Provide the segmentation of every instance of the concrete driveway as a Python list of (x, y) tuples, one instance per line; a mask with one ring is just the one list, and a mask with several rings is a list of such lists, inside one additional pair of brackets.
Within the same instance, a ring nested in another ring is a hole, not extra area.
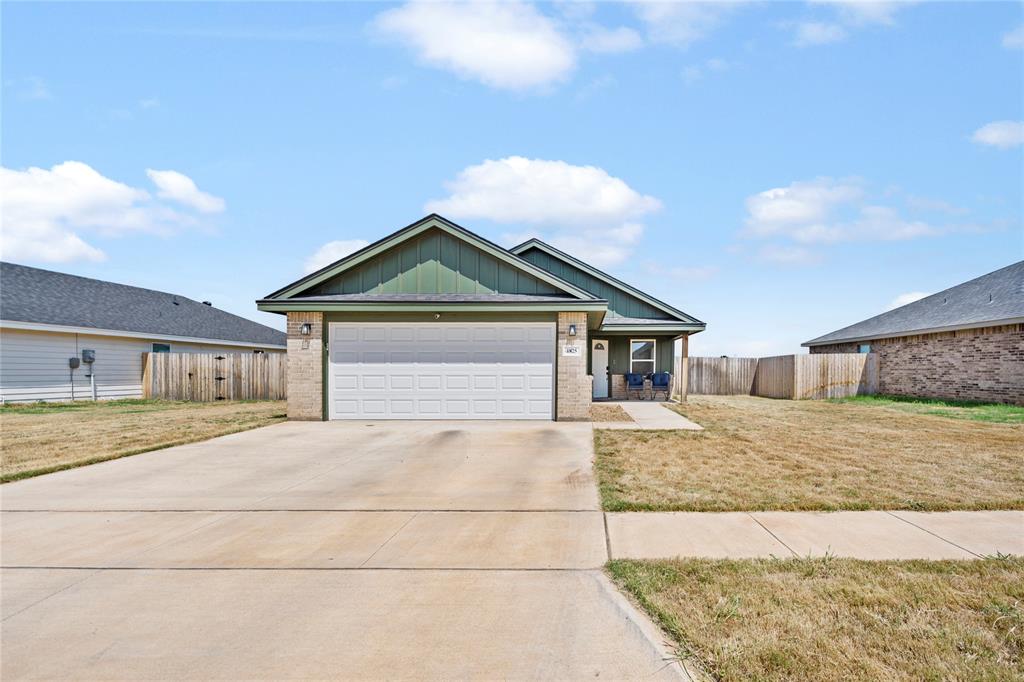
[(2, 512), (2, 675), (3, 679), (220, 678), (364, 679), (383, 678), (678, 678), (684, 670), (670, 661), (660, 633), (611, 586), (599, 569), (607, 559), (607, 542), (593, 478), (591, 426), (587, 424), (508, 422), (333, 423), (285, 424), (9, 484), (0, 488)]

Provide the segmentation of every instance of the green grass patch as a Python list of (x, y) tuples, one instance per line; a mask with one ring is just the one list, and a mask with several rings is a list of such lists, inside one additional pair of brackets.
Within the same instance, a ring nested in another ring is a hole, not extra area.
[(862, 405), (892, 408), (908, 413), (929, 415), (993, 423), (1024, 424), (1024, 406), (953, 400), (931, 399), (896, 396), (857, 396), (830, 400), (835, 403), (853, 403)]

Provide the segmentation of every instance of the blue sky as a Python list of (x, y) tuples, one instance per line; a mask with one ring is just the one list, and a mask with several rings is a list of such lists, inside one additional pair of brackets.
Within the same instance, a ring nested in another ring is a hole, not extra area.
[(2, 223), (3, 259), (183, 294), (281, 328), (282, 317), (256, 312), (253, 300), (302, 275), (306, 269), (436, 211), (506, 246), (537, 234), (705, 321), (709, 329), (692, 340), (693, 354), (761, 355), (796, 351), (800, 342), (883, 311), (901, 296), (930, 293), (1020, 260), (1024, 251), (1024, 17), (1020, 3), (560, 3), (548, 4), (3, 3), (2, 10)]

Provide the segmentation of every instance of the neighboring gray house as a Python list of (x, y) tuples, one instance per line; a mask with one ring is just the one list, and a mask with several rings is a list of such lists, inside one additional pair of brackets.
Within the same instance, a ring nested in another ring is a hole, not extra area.
[[(81, 363), (83, 350), (94, 351), (95, 361), (92, 365), (98, 398), (141, 398), (142, 360), (143, 352), (284, 352), (287, 343), (284, 333), (183, 296), (8, 263), (0, 263), (0, 401), (64, 400), (91, 397), (88, 364)], [(80, 366), (72, 370), (68, 359), (78, 357)]]
[(288, 414), (291, 419), (588, 419), (592, 399), (626, 397), (625, 374), (641, 375), (671, 373), (675, 343), (688, 337), (705, 329), (705, 324), (678, 309), (536, 239), (507, 250), (442, 217), (432, 214), (257, 301), (259, 309), (288, 315)]
[(812, 353), (874, 352), (879, 355), (879, 390), (882, 394), (1024, 404), (1024, 260), (978, 278), (804, 343)]

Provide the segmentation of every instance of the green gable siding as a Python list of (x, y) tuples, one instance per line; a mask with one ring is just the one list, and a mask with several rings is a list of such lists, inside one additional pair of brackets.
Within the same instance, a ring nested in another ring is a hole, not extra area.
[(319, 284), (303, 295), (320, 295), (366, 293), (450, 293), (481, 294), (497, 293), (543, 295), (565, 295), (561, 291), (549, 284), (498, 259), (468, 243), (441, 230), (431, 229), (416, 237), (401, 243), (372, 259)]
[(519, 255), (520, 257), (564, 280), (600, 298), (608, 300), (608, 316), (651, 319), (675, 319), (670, 315), (638, 298), (591, 275), (539, 249), (531, 248)]

